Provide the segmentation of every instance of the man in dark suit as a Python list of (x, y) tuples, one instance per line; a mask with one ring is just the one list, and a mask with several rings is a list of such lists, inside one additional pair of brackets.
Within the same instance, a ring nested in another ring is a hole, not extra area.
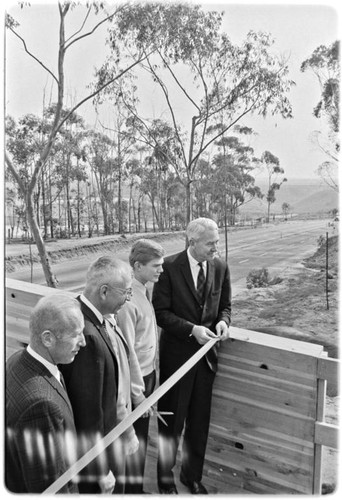
[[(228, 338), (231, 313), (231, 290), (228, 264), (216, 257), (219, 235), (216, 223), (210, 219), (200, 218), (190, 222), (187, 229), (188, 249), (178, 254), (166, 258), (163, 266), (164, 270), (158, 282), (154, 284), (153, 301), (158, 325), (161, 327), (160, 348), (160, 384), (164, 382), (210, 339), (219, 337), (221, 341)], [(209, 427), (212, 390), (212, 386), (217, 368), (216, 344), (184, 377), (159, 400), (158, 411), (172, 411), (173, 415), (165, 417), (167, 426), (158, 421), (159, 438), (158, 459), (158, 484), (160, 493), (177, 494), (176, 487), (172, 470), (176, 462), (176, 454), (185, 422), (180, 480), (186, 485), (193, 494), (206, 494), (207, 490), (202, 483), (202, 474)]]
[[(59, 367), (63, 374), (74, 413), (76, 429), (79, 437), (79, 442), (83, 444), (83, 453), (93, 446), (99, 438), (103, 437), (117, 425), (117, 407), (119, 380), (119, 363), (118, 354), (115, 342), (121, 340), (113, 338), (113, 328), (104, 317), (116, 313), (130, 297), (132, 281), (131, 270), (128, 264), (111, 256), (104, 256), (99, 258), (88, 267), (84, 291), (78, 298), (81, 304), (85, 322), (84, 334), (86, 341), (86, 346), (72, 364)], [(80, 493), (111, 493), (115, 485), (115, 477), (122, 476), (124, 472), (120, 466), (116, 451), (115, 442), (99, 458), (94, 461), (80, 473), (81, 479), (79, 486)], [(121, 479), (118, 483), (122, 484)]]
[[(42, 298), (33, 310), (30, 319), (30, 342), (28, 347), (13, 354), (6, 363), (6, 432), (5, 455), (5, 480), (8, 490), (14, 493), (41, 493), (69, 468), (77, 458), (76, 432), (71, 404), (63, 384), (63, 380), (57, 366), (58, 363), (70, 363), (85, 344), (83, 333), (84, 323), (79, 302), (74, 298), (65, 294), (57, 294)], [(71, 481), (61, 488), (60, 493), (78, 493), (77, 483)]]

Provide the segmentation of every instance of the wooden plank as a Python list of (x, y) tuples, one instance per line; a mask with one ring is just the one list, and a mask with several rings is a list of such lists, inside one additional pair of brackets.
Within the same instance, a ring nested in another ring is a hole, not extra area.
[(72, 293), (63, 290), (21, 281), (8, 278), (6, 278), (6, 302), (13, 302), (31, 307), (35, 307), (34, 306), (42, 296), (47, 295), (52, 295), (60, 293), (69, 293), (72, 295), (76, 295)]
[[(229, 365), (238, 366), (238, 361), (253, 365), (254, 367), (265, 371), (273, 370), (276, 377), (281, 378), (287, 375), (300, 376), (312, 383), (312, 375), (317, 373), (317, 358), (303, 353), (283, 351), (276, 346), (268, 347), (261, 345), (244, 343), (240, 341), (231, 342), (227, 341), (223, 347), (221, 346), (219, 352), (219, 359), (220, 365)], [(323, 352), (321, 349), (320, 354)]]
[(210, 427), (210, 435), (216, 447), (219, 441), (222, 445), (231, 445), (239, 449), (245, 446), (245, 444), (257, 447), (263, 446), (265, 450), (272, 452), (277, 451), (280, 453), (290, 457), (295, 456), (301, 453), (308, 457), (313, 455), (313, 442), (298, 438), (279, 432), (270, 430), (266, 428), (253, 429), (250, 433), (248, 430), (239, 433), (233, 428), (228, 429), (217, 425), (211, 422)]
[[(249, 399), (236, 397), (230, 394), (224, 394), (219, 398), (218, 390), (214, 390), (214, 406), (215, 410), (211, 416), (213, 423), (233, 429), (236, 433), (253, 429), (264, 428), (290, 434), (295, 437), (299, 437), (305, 440), (313, 440), (314, 430), (314, 418), (296, 413), (289, 410), (283, 411), (275, 406), (268, 404), (257, 404)], [(220, 403), (224, 402), (220, 410)]]
[(287, 351), (295, 353), (300, 353), (315, 357), (319, 357), (323, 349), (323, 346), (312, 344), (305, 342), (272, 335), (239, 328), (231, 326), (230, 329), (230, 337), (233, 341), (238, 340), (248, 343), (257, 344), (266, 347), (275, 347), (283, 351)]
[(312, 482), (311, 467), (302, 467), (300, 463), (293, 464), (284, 462), (279, 454), (273, 456), (273, 461), (271, 458), (260, 455), (257, 450), (247, 452), (228, 448), (222, 454), (216, 453), (210, 453), (210, 448), (206, 454), (206, 462), (213, 463), (226, 467), (239, 472), (243, 482), (247, 484), (251, 476), (259, 481), (267, 481), (269, 485), (273, 484), (274, 492), (295, 492), (306, 493), (311, 486)]
[(329, 385), (336, 385), (339, 379), (339, 375), (340, 361), (337, 359), (326, 357), (322, 357), (318, 359), (317, 373), (317, 377), (323, 379), (327, 380)]
[[(313, 484), (313, 494), (320, 494), (322, 487), (322, 475), (323, 455), (322, 444), (316, 443), (315, 435), (314, 438), (314, 461)], [(325, 415), (325, 408), (326, 388), (327, 384), (326, 380), (321, 378), (317, 380), (317, 396), (316, 419), (319, 422), (323, 422)], [(315, 422), (315, 434), (316, 432), (316, 426), (317, 422)], [(322, 357), (326, 356), (324, 353)]]
[(295, 409), (300, 413), (308, 414), (309, 411), (314, 417), (315, 409), (316, 393), (313, 385), (307, 386), (290, 382), (286, 379), (280, 380), (271, 376), (252, 372), (237, 370), (221, 370), (215, 383), (215, 389), (244, 397), (250, 397), (257, 401), (268, 403), (276, 404), (285, 409)]
[(326, 446), (334, 449), (338, 449), (339, 436), (338, 433), (339, 429), (335, 425), (322, 422), (315, 422), (315, 434), (314, 439), (316, 444)]

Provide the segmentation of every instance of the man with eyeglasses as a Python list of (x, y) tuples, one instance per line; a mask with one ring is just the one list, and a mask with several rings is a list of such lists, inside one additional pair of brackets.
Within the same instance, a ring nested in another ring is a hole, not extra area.
[[(127, 355), (128, 350), (122, 335), (115, 322), (114, 316), (131, 296), (132, 272), (128, 264), (111, 256), (102, 256), (90, 265), (87, 272), (84, 292), (77, 298), (80, 302), (85, 322), (84, 334), (86, 341), (86, 346), (80, 356), (70, 365), (61, 366), (74, 413), (76, 427), (84, 453), (95, 444), (97, 440), (108, 434), (125, 416), (130, 409), (130, 379)], [(123, 437), (124, 441), (118, 440), (108, 447), (99, 459), (95, 460), (80, 473), (79, 492), (84, 493), (123, 493), (124, 460), (118, 449), (124, 442), (126, 451), (134, 453), (139, 445), (132, 426)]]
[[(30, 341), (26, 349), (19, 350), (10, 357), (6, 365), (6, 425), (5, 480), (8, 490), (14, 493), (41, 493), (71, 466), (77, 456), (77, 440), (72, 408), (57, 363), (71, 363), (86, 344), (83, 333), (84, 321), (79, 302), (69, 294), (58, 293), (41, 298), (30, 315)], [(70, 481), (60, 489), (59, 493), (78, 493), (77, 482)]]

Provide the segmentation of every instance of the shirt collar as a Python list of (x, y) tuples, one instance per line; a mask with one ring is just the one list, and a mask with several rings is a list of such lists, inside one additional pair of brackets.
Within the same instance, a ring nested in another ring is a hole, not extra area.
[(145, 285), (138, 280), (134, 277), (133, 278), (133, 285), (134, 287), (139, 289), (145, 293), (146, 289), (146, 285)]
[(27, 347), (27, 352), (34, 358), (46, 367), (53, 376), (60, 382), (60, 373), (57, 366), (44, 358), (39, 354), (29, 345)]
[(82, 293), (80, 296), (80, 300), (93, 312), (98, 319), (101, 325), (103, 322), (103, 315), (98, 310)]

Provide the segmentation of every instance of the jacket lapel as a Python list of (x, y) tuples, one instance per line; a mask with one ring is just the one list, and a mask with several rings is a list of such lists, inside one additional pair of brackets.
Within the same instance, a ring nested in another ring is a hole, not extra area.
[(115, 355), (112, 344), (103, 326), (100, 322), (98, 318), (94, 313), (80, 298), (80, 296), (77, 297), (81, 305), (81, 308), (82, 312), (86, 319), (88, 319), (94, 326), (98, 331), (100, 335), (110, 350), (113, 354), (115, 357)]
[(37, 360), (31, 356), (25, 351), (25, 357), (27, 362), (35, 372), (46, 380), (58, 393), (66, 402), (72, 414), (73, 414), (72, 407), (68, 395), (66, 391), (61, 384), (44, 365)]

